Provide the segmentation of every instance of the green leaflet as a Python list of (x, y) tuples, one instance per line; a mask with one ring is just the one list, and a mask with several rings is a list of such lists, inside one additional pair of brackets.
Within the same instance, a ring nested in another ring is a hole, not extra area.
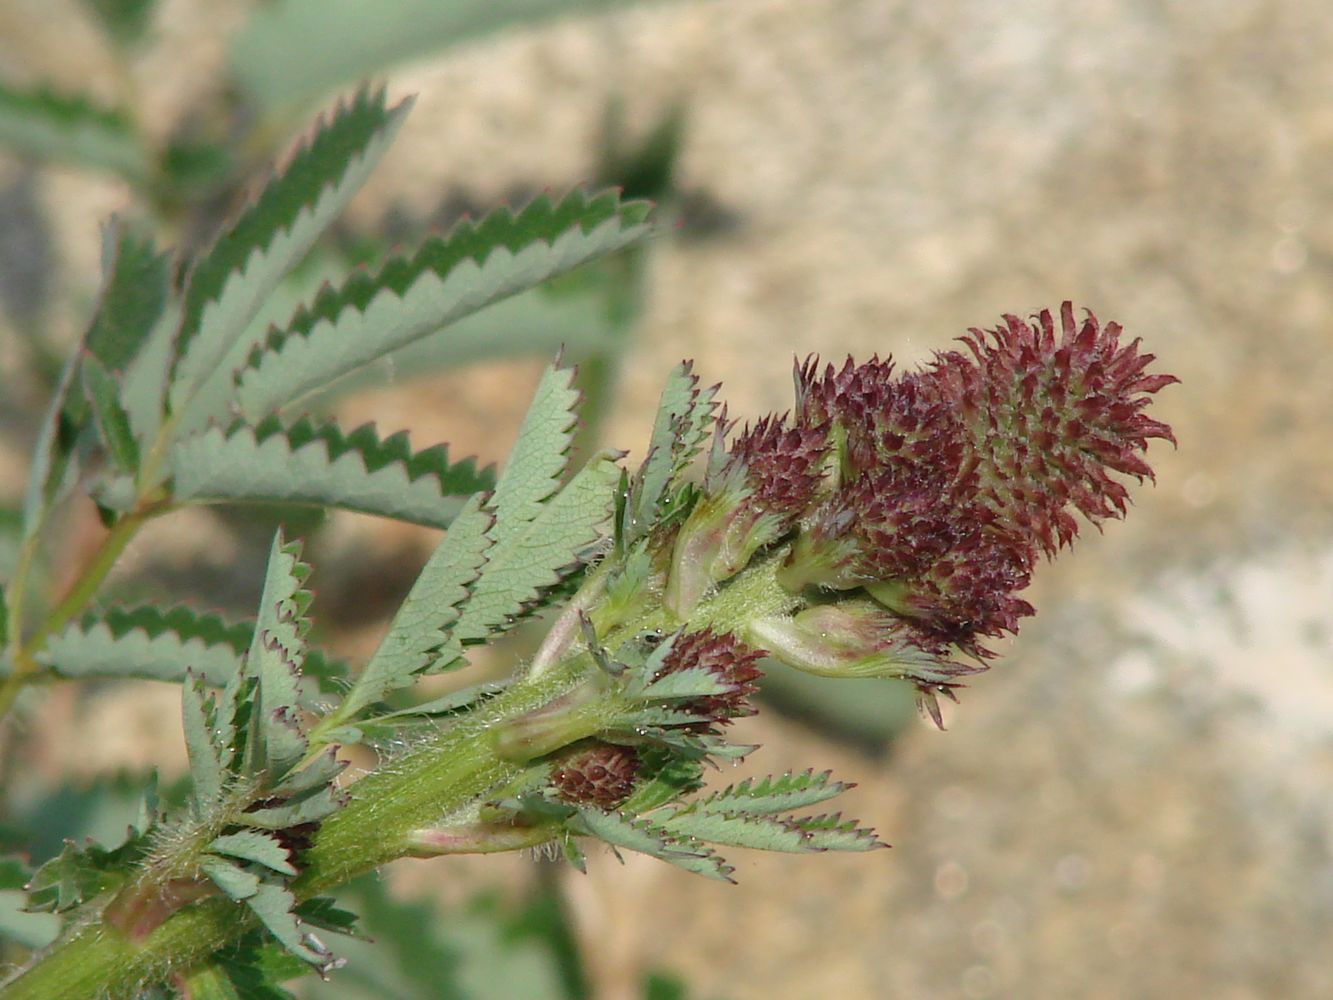
[[(236, 674), (254, 633), (254, 622), (229, 624), (217, 615), (202, 613), (183, 606), (166, 609), (149, 606), (127, 608), (114, 606), (85, 616), (52, 637), (38, 661), (63, 678), (134, 678), (182, 683), (187, 666), (211, 687), (221, 687)], [(339, 692), (346, 667), (312, 650), (307, 655), (303, 673), (312, 681), (302, 695), (305, 703), (322, 693)]]
[(473, 458), (451, 464), (443, 444), (413, 454), (405, 431), (381, 440), (369, 423), (345, 435), (334, 423), (318, 425), (304, 419), (285, 429), (274, 417), (253, 428), (240, 425), (225, 433), (216, 426), (182, 441), (171, 450), (169, 464), (174, 477), (173, 494), (177, 500), (292, 502), (338, 507), (435, 527), (447, 527), (463, 503), (460, 497), (491, 487), (495, 478), (491, 469), (477, 470)]
[(475, 581), (492, 544), (488, 533), (495, 517), (483, 507), (483, 495), (477, 494), (466, 505), (428, 561), (395, 616), (386, 635), (328, 724), (350, 720), (363, 708), (382, 699), (388, 693), (409, 684), (433, 662), (446, 667), (461, 654), (461, 648), (452, 648), (448, 654), (439, 653), (448, 639), (448, 629), (458, 618), (458, 606), (468, 597), (468, 587)]
[(492, 212), (479, 223), (461, 222), (447, 236), (426, 241), (410, 258), (392, 258), (374, 275), (355, 273), (340, 287), (326, 289), (282, 331), (274, 331), (240, 374), (237, 394), (242, 415), (252, 421), (301, 401), (308, 394), (493, 302), (533, 286), (586, 261), (623, 247), (646, 234), (646, 202), (621, 203), (613, 193), (591, 198), (577, 190), (556, 203), (542, 196), (515, 215), (509, 208)]
[(245, 661), (244, 671), (257, 679), (250, 736), (247, 742), (243, 773), (253, 775), (263, 772), (271, 779), (281, 776), (299, 762), (308, 746), (299, 726), (298, 710), (300, 673), (309, 621), (304, 617), (312, 596), (302, 588), (311, 568), (299, 560), (300, 543), (285, 543), (279, 530), (273, 541), (252, 642)]
[(103, 231), (103, 284), (95, 316), (85, 340), (86, 349), (111, 373), (122, 372), (136, 355), (163, 312), (169, 297), (169, 271), (167, 254), (158, 253), (151, 235), (114, 217)]
[(175, 332), (180, 322), (182, 304), (177, 296), (171, 295), (166, 302), (162, 312), (146, 335), (137, 354), (127, 367), (121, 380), (121, 402), (136, 438), (142, 447), (151, 446), (157, 439), (163, 420)]
[(383, 92), (362, 91), (348, 104), (340, 106), (329, 122), (325, 124), (194, 267), (185, 293), (184, 309), (176, 341), (169, 398), (181, 434), (202, 428), (209, 420), (225, 416), (234, 396), (233, 373), (243, 364), (254, 344), (244, 336), (250, 320), (287, 271), (301, 260), (315, 240), (346, 205), (385, 152), (411, 103), (407, 101), (386, 110)]
[(389, 67), (516, 23), (521, 24), (567, 12), (589, 12), (622, 5), (609, 0), (511, 0), (499, 4), (486, 0), (379, 0), (371, 7), (349, 0), (281, 0), (257, 7), (231, 43), (230, 67), (242, 89), (270, 115), (290, 113), (348, 83), (382, 74)]
[(60, 95), (46, 89), (23, 91), (0, 84), (0, 143), (24, 154), (110, 171), (136, 183), (144, 182), (150, 172), (149, 154), (127, 116), (122, 113), (97, 107), (83, 96)]
[(479, 640), (509, 627), (539, 601), (544, 591), (562, 581), (571, 567), (588, 558), (589, 550), (602, 536), (609, 516), (621, 470), (611, 453), (596, 455), (563, 489), (543, 505), (529, 523), (503, 531), (492, 529), (497, 539), (451, 634), (453, 641), (463, 643)]
[(707, 847), (678, 839), (668, 831), (643, 818), (630, 819), (620, 814), (584, 807), (579, 809), (575, 826), (575, 831), (601, 839), (613, 846), (644, 853), (697, 874), (720, 881), (733, 881), (731, 874), (735, 870)]
[(658, 522), (660, 509), (673, 484), (685, 471), (702, 446), (712, 424), (716, 386), (701, 391), (690, 361), (683, 361), (672, 370), (663, 388), (646, 457), (632, 481), (619, 529), (621, 548), (626, 548), (648, 532)]
[(183, 682), (187, 665), (210, 686), (221, 686), (239, 670), (242, 652), (248, 644), (253, 630), (248, 624), (229, 625), (215, 615), (199, 613), (183, 606), (165, 610), (153, 607), (111, 608), (98, 615), (89, 615), (50, 638), (40, 662), (65, 678), (137, 678)]
[(682, 811), (659, 820), (661, 827), (672, 834), (730, 846), (793, 853), (811, 852), (819, 849), (804, 831), (780, 819), (713, 812), (701, 813)]
[(200, 863), (201, 870), (229, 897), (234, 900), (244, 900), (253, 896), (259, 891), (261, 879), (257, 874), (223, 859), (213, 856), (205, 856)]
[(128, 417), (120, 403), (120, 388), (115, 378), (95, 355), (89, 354), (83, 358), (81, 366), (83, 389), (90, 403), (99, 438), (115, 467), (130, 474), (137, 469), (139, 457), (138, 445), (131, 430)]
[(26, 540), (37, 533), (50, 510), (74, 485), (78, 464), (73, 453), (74, 438), (78, 430), (66, 418), (66, 409), (79, 365), (82, 345), (75, 345), (66, 362), (60, 379), (41, 424), (37, 443), (33, 453), (22, 514), (23, 535)]
[(831, 772), (816, 773), (809, 770), (799, 773), (787, 773), (780, 776), (768, 776), (756, 782), (751, 778), (711, 794), (699, 801), (696, 808), (702, 812), (746, 813), (754, 815), (773, 814), (807, 807), (834, 797), (849, 789), (852, 785), (831, 780)]
[(864, 851), (888, 846), (878, 840), (873, 830), (858, 828), (855, 820), (843, 820), (840, 814), (835, 813), (809, 817), (791, 817), (790, 822), (806, 833), (819, 850)]
[(331, 963), (332, 957), (329, 952), (301, 931), (299, 918), (292, 911), (296, 902), (292, 893), (282, 886), (274, 883), (262, 883), (254, 894), (247, 898), (246, 902), (266, 927), (286, 950), (318, 968), (327, 968)]
[(189, 676), (182, 687), (182, 717), (192, 782), (192, 793), (196, 816), (205, 817), (221, 796), (225, 781), (225, 770), (214, 743), (214, 726), (215, 706), (206, 694), (203, 677)]
[(531, 521), (544, 503), (557, 491), (568, 464), (568, 453), (577, 419), (579, 393), (573, 387), (573, 370), (548, 366), (544, 371), (504, 467), (504, 474), (496, 487), (490, 506), (495, 515), (494, 537), (501, 537), (510, 530)]

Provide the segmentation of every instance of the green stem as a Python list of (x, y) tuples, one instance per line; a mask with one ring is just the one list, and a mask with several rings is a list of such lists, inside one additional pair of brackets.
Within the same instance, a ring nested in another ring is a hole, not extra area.
[[(298, 901), (325, 892), (395, 859), (422, 853), (422, 830), (478, 829), (482, 805), (521, 777), (529, 765), (506, 755), (504, 741), (497, 738), (507, 722), (528, 716), (578, 687), (590, 670), (587, 654), (573, 653), (544, 673), (521, 680), (480, 708), (476, 718), (462, 720), (428, 742), (351, 786), (349, 804), (325, 820), (302, 859), (303, 872), (290, 886)], [(140, 985), (165, 981), (172, 974), (188, 971), (253, 928), (254, 917), (244, 905), (217, 897), (182, 908), (139, 943), (102, 924), (91, 924), (59, 944), (0, 992), (0, 1000), (110, 1000), (131, 996)], [(780, 550), (757, 562), (705, 599), (686, 624), (654, 604), (629, 619), (611, 624), (608, 643), (649, 628), (710, 627), (746, 635), (746, 623), (757, 618), (788, 613), (797, 601), (776, 583), (776, 570), (786, 552)], [(600, 733), (618, 708), (610, 697), (601, 712), (583, 705), (567, 719), (560, 738), (571, 742)], [(511, 849), (548, 839), (535, 830), (511, 836), (506, 845)]]
[[(13, 658), (13, 672), (0, 687), (0, 720), (4, 717), (21, 691), (41, 670), (35, 658), (45, 647), (47, 640), (81, 612), (94, 595), (114, 566), (116, 561), (145, 522), (168, 509), (164, 501), (156, 501), (140, 505), (116, 522), (80, 572), (67, 592), (32, 633), (18, 645)], [(16, 614), (13, 628), (21, 628), (22, 597), (32, 562), (32, 555), (26, 543), (14, 581)], [(29, 542), (36, 543), (35, 535)]]

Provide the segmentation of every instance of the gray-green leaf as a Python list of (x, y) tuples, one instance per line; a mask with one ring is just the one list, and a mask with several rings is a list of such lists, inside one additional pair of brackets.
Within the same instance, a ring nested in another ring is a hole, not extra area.
[(517, 214), (506, 208), (493, 211), (479, 223), (462, 222), (445, 237), (428, 240), (409, 258), (391, 258), (376, 274), (356, 273), (340, 287), (325, 289), (308, 309), (300, 311), (283, 331), (273, 331), (239, 376), (238, 396), (241, 413), (251, 422), (302, 401), (308, 394), (501, 298), (536, 285), (579, 264), (621, 248), (647, 234), (645, 202), (622, 203), (614, 193), (591, 197), (577, 190), (556, 203), (541, 196)]
[(334, 423), (317, 425), (305, 419), (285, 428), (274, 417), (254, 428), (239, 425), (227, 433), (215, 427), (182, 441), (172, 449), (169, 460), (174, 477), (173, 494), (177, 500), (307, 503), (359, 511), (435, 527), (446, 527), (462, 505), (461, 498), (494, 485), (494, 474), (489, 468), (478, 470), (472, 458), (451, 464), (443, 444), (413, 454), (406, 432), (380, 440), (373, 425), (365, 425), (345, 435)]
[(406, 100), (390, 110), (385, 107), (383, 92), (361, 91), (350, 103), (340, 106), (333, 116), (298, 153), (192, 270), (185, 294), (184, 309), (176, 344), (169, 396), (179, 433), (188, 433), (227, 413), (235, 393), (233, 377), (255, 345), (245, 335), (251, 318), (288, 270), (301, 260), (319, 235), (336, 218), (388, 148), (411, 102)]

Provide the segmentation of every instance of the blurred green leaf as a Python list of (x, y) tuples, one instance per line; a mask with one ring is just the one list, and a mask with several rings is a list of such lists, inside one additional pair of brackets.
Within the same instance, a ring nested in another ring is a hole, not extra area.
[(363, 878), (339, 894), (339, 901), (361, 915), (360, 927), (373, 941), (342, 941), (339, 950), (348, 962), (326, 983), (311, 982), (305, 987), (309, 1000), (558, 1000), (576, 1000), (567, 991), (549, 940), (533, 932), (526, 910), (505, 906), (492, 896), (480, 896), (465, 907), (442, 911), (427, 899), (399, 900), (376, 878)]
[(140, 41), (145, 34), (151, 22), (156, 0), (84, 0), (85, 5), (90, 9), (109, 36), (118, 44), (128, 47)]
[(241, 86), (268, 117), (290, 115), (348, 83), (382, 74), (389, 67), (510, 26), (523, 25), (563, 14), (595, 12), (626, 7), (625, 0), (417, 0), (378, 0), (374, 4), (350, 0), (278, 0), (258, 6), (231, 42), (231, 70)]
[(48, 89), (22, 90), (0, 83), (0, 143), (19, 153), (112, 172), (134, 183), (143, 183), (151, 173), (149, 155), (126, 113), (98, 107), (85, 97), (58, 94)]

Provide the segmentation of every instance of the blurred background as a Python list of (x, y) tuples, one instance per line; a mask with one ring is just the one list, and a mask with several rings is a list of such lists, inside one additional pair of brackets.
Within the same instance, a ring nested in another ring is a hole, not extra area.
[[(594, 406), (587, 435), (642, 453), (662, 375), (686, 356), (742, 416), (790, 406), (791, 356), (890, 353), (909, 366), (969, 328), (1070, 300), (1124, 326), (1182, 380), (1154, 404), (1180, 441), (1151, 451), (1158, 484), (1135, 488), (1133, 511), (1040, 571), (1030, 597), (1040, 611), (934, 731), (892, 685), (772, 683), (773, 709), (736, 727), (736, 738), (763, 748), (720, 780), (814, 765), (859, 783), (845, 806), (895, 846), (870, 856), (792, 857), (736, 853), (738, 888), (708, 883), (642, 857), (595, 856), (587, 877), (521, 857), (399, 865), (360, 889), (362, 908), (419, 931), (390, 984), (367, 958), (312, 996), (821, 998), (1326, 997), (1333, 989), (1333, 487), (1333, 10), (1315, 0), (1233, 0), (1185, 4), (1036, 0), (682, 0), (652, 3), (160, 0), (5, 0), (0, 18), (0, 503), (21, 497), (26, 453), (63, 345), (85, 324), (98, 290), (101, 223), (113, 213), (146, 220), (171, 242), (196, 248), (316, 110), (369, 74), (418, 99), (393, 151), (291, 291), (293, 302), (321, 279), (491, 204), (582, 184), (615, 183), (659, 201), (665, 226), (647, 249), (492, 314), (494, 350), (460, 358), (442, 341), (326, 404), (350, 418), (502, 461), (539, 371), (561, 342), (581, 361)], [(3, 766), (26, 776), (4, 822), (35, 819), (56, 834), (116, 827), (117, 792), (150, 765), (183, 773), (175, 688), (127, 685), (51, 691)], [(351, 658), (367, 654), (437, 537), (426, 531), (343, 514), (306, 526), (322, 637)], [(184, 598), (243, 617), (253, 605), (273, 521), (203, 508), (156, 523), (127, 556), (120, 593)], [(99, 532), (92, 510), (69, 523), (71, 554)]]

